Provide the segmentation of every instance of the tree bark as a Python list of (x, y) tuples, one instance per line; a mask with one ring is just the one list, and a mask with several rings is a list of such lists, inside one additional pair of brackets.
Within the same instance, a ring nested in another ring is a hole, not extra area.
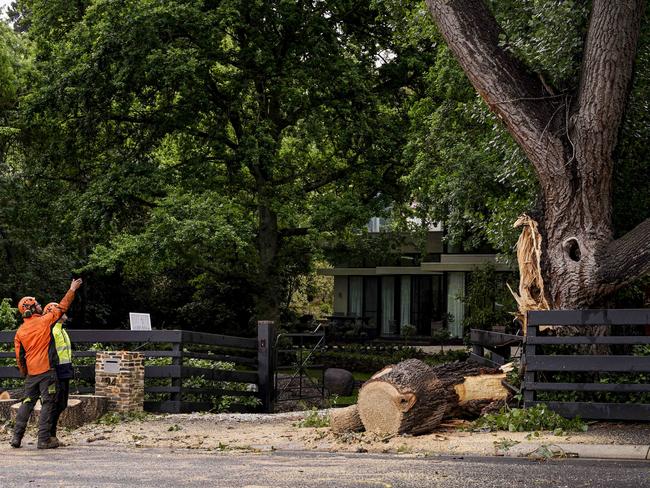
[(620, 239), (613, 241), (612, 210), (612, 192), (613, 154), (628, 95), (641, 22), (645, 9), (644, 0), (594, 0), (584, 50), (580, 82), (575, 94), (560, 96), (549, 93), (541, 82), (499, 45), (500, 28), (483, 0), (427, 0), (428, 7), (440, 31), (471, 82), (493, 112), (497, 114), (534, 166), (542, 190), (543, 216), (540, 223), (543, 240), (541, 269), (546, 285), (547, 301), (552, 308), (585, 308), (596, 304), (620, 287), (650, 271), (650, 219)]
[(362, 431), (364, 427), (359, 414), (357, 405), (353, 405), (343, 408), (332, 409), (330, 412), (330, 425), (332, 432), (337, 433), (353, 432)]
[(77, 400), (81, 402), (82, 406), (83, 416), (87, 422), (90, 422), (98, 419), (108, 411), (108, 397), (88, 394), (90, 395), (70, 395), (69, 400)]
[(7, 398), (0, 398), (0, 421), (5, 421), (11, 419), (11, 407), (17, 403), (21, 401), (17, 399)]
[(471, 363), (452, 363), (432, 368), (416, 358), (389, 366), (380, 371), (364, 384), (359, 393), (358, 404), (359, 415), (366, 431), (378, 434), (425, 434), (435, 429), (445, 417), (479, 413), (482, 408), (491, 403), (508, 398), (508, 390), (500, 384), (506, 375), (498, 370), (490, 370)]

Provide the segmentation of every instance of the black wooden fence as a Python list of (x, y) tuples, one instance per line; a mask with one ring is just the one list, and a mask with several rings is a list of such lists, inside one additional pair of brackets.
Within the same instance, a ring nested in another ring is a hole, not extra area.
[[(264, 411), (272, 411), (273, 390), (272, 349), (274, 331), (273, 322), (258, 322), (258, 338), (246, 338), (179, 330), (160, 330), (142, 331), (120, 330), (68, 330), (71, 340), (75, 346), (95, 344), (118, 346), (121, 350), (139, 350), (145, 356), (145, 409), (150, 411), (175, 413), (213, 409), (215, 398), (229, 397), (234, 398), (255, 397), (259, 399), (259, 407)], [(95, 368), (93, 360), (90, 364), (75, 364), (76, 380), (84, 386), (74, 388), (83, 393), (93, 391)], [(14, 358), (13, 345), (15, 331), (0, 331), (0, 343), (9, 345), (10, 352), (0, 352), (0, 358)], [(16, 366), (0, 366), (0, 382), (20, 378)], [(95, 350), (74, 350), (74, 358), (95, 358)], [(220, 361), (235, 364), (235, 370), (220, 369)], [(238, 409), (236, 404), (230, 408)]]
[[(628, 399), (630, 394), (650, 393), (650, 356), (641, 355), (632, 347), (650, 345), (650, 336), (645, 335), (650, 321), (650, 309), (630, 310), (537, 311), (528, 313), (528, 328), (525, 343), (525, 373), (523, 387), (525, 407), (543, 403), (564, 416), (594, 419), (627, 420), (650, 420), (650, 400), (632, 402)], [(587, 392), (591, 394), (600, 393), (607, 401), (549, 401), (543, 398), (544, 392), (574, 396)], [(607, 326), (609, 335), (567, 335), (566, 327)], [(555, 335), (539, 335), (541, 326), (555, 326)], [(568, 381), (556, 378), (564, 376), (557, 373), (570, 373)], [(589, 380), (579, 381), (580, 375)]]
[(524, 338), (523, 336), (509, 334), (483, 330), (471, 329), (470, 334), (470, 341), (472, 345), (472, 350), (470, 354), (470, 359), (486, 366), (497, 368), (513, 359), (512, 351), (513, 347), (521, 354), (521, 348)]

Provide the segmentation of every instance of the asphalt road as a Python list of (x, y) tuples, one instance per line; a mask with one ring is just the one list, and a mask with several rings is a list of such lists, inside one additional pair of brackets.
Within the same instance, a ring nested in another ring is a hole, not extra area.
[(259, 488), (306, 487), (313, 488), (330, 487), (343, 488), (356, 487), (373, 488), (461, 487), (502, 488), (521, 487), (596, 488), (631, 487), (635, 488), (650, 487), (650, 463), (570, 459), (545, 461), (508, 458), (488, 458), (416, 457), (405, 455), (340, 454), (304, 452), (280, 452), (257, 454), (230, 452), (211, 452), (188, 450), (138, 449), (117, 450), (113, 447), (85, 446), (63, 448), (52, 451), (38, 451), (31, 447), (15, 450), (0, 449), (0, 487), (154, 487), (236, 487)]

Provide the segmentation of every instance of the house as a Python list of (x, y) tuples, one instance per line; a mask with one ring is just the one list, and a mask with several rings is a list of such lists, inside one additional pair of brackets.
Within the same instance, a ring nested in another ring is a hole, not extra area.
[[(398, 245), (378, 259), (339, 259), (332, 268), (318, 269), (319, 274), (334, 277), (334, 318), (357, 319), (372, 336), (379, 337), (399, 336), (403, 325), (410, 324), (416, 327), (415, 336), (432, 337), (446, 330), (451, 338), (460, 338), (463, 334), (462, 324), (465, 312), (465, 305), (461, 299), (464, 295), (468, 276), (475, 268), (486, 263), (493, 263), (496, 271), (511, 272), (511, 266), (500, 262), (495, 252), (487, 248), (468, 253), (445, 243), (441, 226), (435, 226), (428, 231), (423, 243), (416, 244), (410, 236), (399, 236)], [(368, 239), (380, 239), (388, 233), (382, 231), (382, 219), (372, 218), (368, 225)]]

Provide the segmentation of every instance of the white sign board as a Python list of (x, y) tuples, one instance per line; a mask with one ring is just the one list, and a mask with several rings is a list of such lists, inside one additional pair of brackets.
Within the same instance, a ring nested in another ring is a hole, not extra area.
[(152, 330), (151, 323), (150, 314), (142, 313), (129, 313), (130, 323), (130, 330)]

